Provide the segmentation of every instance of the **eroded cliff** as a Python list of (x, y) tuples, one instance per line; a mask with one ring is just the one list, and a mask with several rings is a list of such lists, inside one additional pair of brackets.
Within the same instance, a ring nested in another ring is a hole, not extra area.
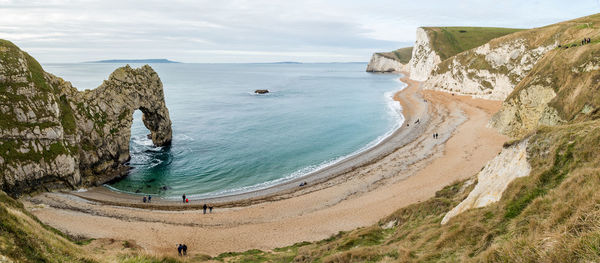
[(427, 33), (424, 28), (417, 28), (416, 33), (416, 39), (410, 63), (410, 78), (414, 80), (421, 81), (425, 81), (429, 76), (432, 70), (441, 62), (441, 58), (435, 51), (432, 47), (431, 42)]
[(125, 175), (128, 169), (124, 163), (129, 160), (129, 143), (133, 112), (138, 109), (143, 112), (145, 126), (150, 130), (152, 140), (156, 146), (166, 146), (170, 144), (172, 135), (170, 118), (165, 104), (162, 84), (156, 72), (148, 65), (135, 70), (128, 66), (115, 70), (101, 86), (93, 90), (79, 91), (62, 79), (45, 72), (37, 61), (8, 41), (0, 40), (0, 111), (2, 115), (0, 121), (0, 189), (14, 196), (31, 191), (62, 188), (75, 188), (80, 186), (101, 184)]
[(496, 38), (482, 45), (460, 53), (443, 61), (436, 66), (423, 86), (427, 89), (439, 90), (481, 98), (496, 100), (504, 100), (511, 94), (518, 84), (526, 78), (531, 72), (535, 72), (534, 67), (551, 51), (560, 46), (563, 50), (566, 46), (573, 47), (578, 46), (582, 39), (597, 36), (597, 31), (593, 25), (599, 20), (597, 15), (586, 17), (542, 27), (517, 32)]
[(367, 66), (366, 72), (398, 72), (402, 71), (406, 72), (408, 70), (408, 66), (405, 64), (403, 64), (397, 60), (387, 57), (379, 53), (374, 53), (371, 58)]
[(567, 48), (558, 48), (548, 53), (540, 62), (536, 64), (531, 73), (522, 81), (518, 85), (509, 97), (504, 101), (502, 109), (491, 119), (490, 124), (503, 133), (512, 137), (519, 137), (531, 132), (541, 125), (552, 126), (563, 123), (583, 121), (598, 118), (600, 106), (600, 97), (598, 90), (600, 83), (600, 45), (592, 44)]
[(374, 53), (371, 58), (367, 66), (366, 72), (408, 72), (409, 68), (408, 63), (410, 62), (413, 48), (411, 47), (405, 47), (389, 52)]

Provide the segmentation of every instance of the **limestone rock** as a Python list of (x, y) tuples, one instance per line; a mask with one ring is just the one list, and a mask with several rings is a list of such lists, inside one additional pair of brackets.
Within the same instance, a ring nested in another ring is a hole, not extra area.
[(479, 47), (459, 54), (436, 66), (435, 70), (424, 84), (425, 89), (440, 90), (463, 95), (469, 95), (474, 97), (495, 100), (504, 100), (514, 89), (519, 82), (527, 75), (542, 56), (555, 47), (557, 43), (544, 46), (531, 47), (525, 39), (520, 38), (512, 40), (499, 42), (492, 44), (488, 43)]
[(403, 64), (398, 61), (384, 56), (378, 53), (374, 53), (371, 58), (370, 62), (368, 63), (366, 71), (369, 72), (408, 72), (409, 68), (408, 64)]
[(511, 182), (518, 177), (528, 176), (531, 169), (530, 165), (527, 160), (527, 150), (528, 140), (524, 140), (516, 144), (504, 149), (499, 155), (487, 163), (483, 170), (477, 174), (477, 184), (473, 190), (469, 193), (468, 197), (446, 214), (440, 224), (445, 224), (453, 217), (469, 209), (483, 207), (495, 202), (499, 201), (503, 193)]
[(129, 158), (129, 143), (133, 111), (140, 109), (143, 113), (143, 122), (150, 131), (153, 143), (157, 146), (169, 146), (172, 138), (171, 122), (165, 102), (162, 84), (156, 72), (147, 65), (137, 69), (128, 66), (116, 69), (98, 88), (81, 92), (62, 79), (45, 72), (37, 61), (8, 41), (0, 40), (0, 109), (2, 113), (0, 120), (0, 189), (14, 196), (33, 191), (63, 188), (74, 188), (87, 185), (98, 185), (125, 175), (128, 169), (124, 164)]
[(424, 81), (428, 79), (433, 69), (441, 62), (441, 58), (434, 50), (431, 46), (431, 42), (424, 28), (417, 28), (416, 35), (416, 39), (410, 63), (410, 78), (414, 80), (420, 81)]

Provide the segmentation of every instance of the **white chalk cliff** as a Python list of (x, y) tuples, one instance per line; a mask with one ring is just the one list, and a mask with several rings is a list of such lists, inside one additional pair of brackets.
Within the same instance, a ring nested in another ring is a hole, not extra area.
[(431, 42), (428, 36), (426, 31), (422, 28), (417, 28), (416, 33), (416, 39), (411, 58), (410, 65), (410, 78), (414, 80), (420, 81), (424, 81), (428, 79), (432, 71), (441, 61), (440, 56), (436, 54), (434, 50), (431, 46)]
[(378, 53), (374, 53), (371, 58), (370, 62), (368, 63), (366, 71), (369, 72), (397, 72), (401, 71), (405, 72), (409, 70), (408, 64), (404, 64), (398, 61), (384, 56)]
[(511, 182), (517, 178), (527, 176), (530, 174), (531, 167), (527, 160), (527, 151), (528, 139), (516, 144), (504, 149), (499, 155), (487, 163), (483, 170), (477, 174), (477, 184), (465, 200), (464, 200), (445, 215), (440, 224), (445, 224), (453, 217), (469, 209), (483, 207), (495, 202), (499, 201), (503, 193)]
[(540, 58), (550, 50), (554, 48), (557, 44), (535, 47), (530, 47), (525, 39), (516, 39), (511, 41), (498, 43), (494, 45), (486, 44), (459, 54), (445, 61), (437, 66), (423, 86), (426, 89), (439, 90), (464, 95), (469, 95), (473, 97), (494, 100), (505, 100), (516, 86), (531, 70)]

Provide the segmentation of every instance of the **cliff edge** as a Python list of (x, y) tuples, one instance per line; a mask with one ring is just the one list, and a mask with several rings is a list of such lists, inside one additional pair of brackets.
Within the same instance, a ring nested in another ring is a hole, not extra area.
[(412, 54), (412, 47), (406, 47), (391, 52), (375, 53), (372, 56), (367, 66), (366, 72), (408, 72), (409, 68), (408, 63), (410, 62)]
[(124, 163), (130, 159), (129, 152), (130, 131), (133, 112), (138, 109), (142, 111), (144, 124), (150, 130), (153, 143), (158, 146), (169, 146), (172, 137), (171, 122), (165, 102), (162, 84), (156, 72), (147, 65), (137, 69), (128, 66), (116, 69), (104, 83), (94, 90), (78, 91), (68, 82), (44, 71), (38, 62), (9, 41), (0, 40), (0, 111), (2, 115), (0, 121), (0, 189), (13, 196), (18, 196), (32, 191), (65, 188), (74, 188), (87, 185), (98, 185), (126, 175), (128, 168)]

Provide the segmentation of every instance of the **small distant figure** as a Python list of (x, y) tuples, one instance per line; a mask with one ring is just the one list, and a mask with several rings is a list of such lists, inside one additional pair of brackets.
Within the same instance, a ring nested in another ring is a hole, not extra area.
[(189, 203), (189, 199), (187, 197), (185, 200), (185, 203)]
[(186, 203), (186, 195), (184, 194), (183, 193), (182, 198), (183, 202)]
[(187, 245), (183, 244), (182, 248), (183, 252), (183, 255), (186, 256), (187, 254)]
[(407, 127), (409, 127), (409, 124), (407, 122)]
[(179, 245), (178, 243), (177, 248), (179, 256), (182, 256), (183, 247), (180, 243)]
[(203, 213), (206, 214), (207, 208), (208, 208), (206, 203), (205, 205), (204, 203), (203, 208)]
[(143, 198), (143, 203), (146, 203), (147, 199), (145, 195)]
[(418, 119), (415, 121), (415, 125), (416, 124), (420, 123), (420, 119)]
[(438, 133), (435, 133), (435, 137), (437, 140), (438, 136)]
[(591, 38), (587, 38), (587, 43), (591, 43)]
[(212, 213), (213, 207), (214, 206), (209, 206), (209, 213)]
[(436, 138), (436, 134), (434, 132), (433, 136), (434, 140)]
[(152, 202), (151, 201), (151, 197), (152, 199), (151, 195), (148, 195), (148, 203)]
[(299, 184), (301, 185), (298, 186), (302, 187), (307, 185), (307, 182), (305, 181)]

